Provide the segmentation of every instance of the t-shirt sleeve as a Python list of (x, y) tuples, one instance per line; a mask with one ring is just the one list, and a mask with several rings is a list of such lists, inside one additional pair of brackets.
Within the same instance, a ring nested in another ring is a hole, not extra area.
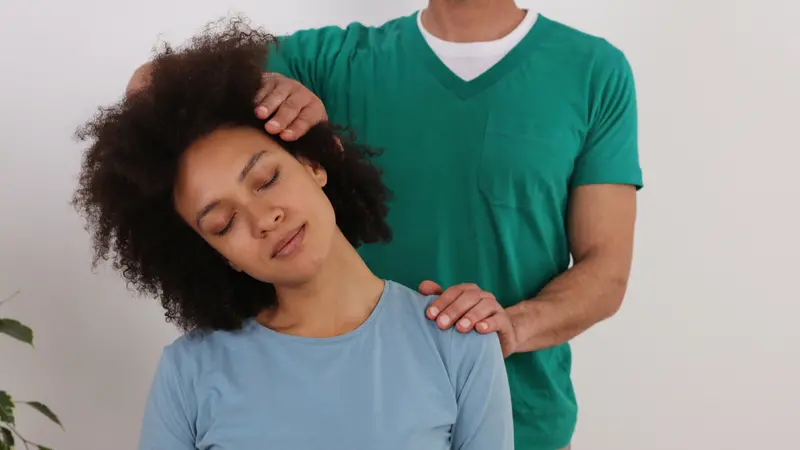
[(341, 85), (340, 77), (347, 72), (349, 58), (357, 46), (360, 24), (354, 23), (345, 28), (333, 26), (298, 31), (290, 35), (279, 37), (274, 45), (270, 46), (264, 68), (268, 72), (276, 72), (297, 80), (318, 96), (325, 104), (327, 98), (333, 95), (337, 85)]
[(458, 408), (456, 423), (453, 430), (452, 450), (513, 450), (514, 446), (512, 409), (507, 374), (497, 334), (484, 335), (473, 332), (463, 335), (453, 330), (451, 345), (451, 361)]
[(170, 353), (165, 350), (159, 362), (153, 382), (147, 399), (140, 437), (139, 450), (196, 450), (194, 434), (189, 412), (189, 404)]
[(607, 43), (598, 54), (592, 70), (590, 89), (589, 129), (582, 149), (576, 161), (572, 179), (572, 187), (591, 184), (630, 184), (640, 189), (643, 184), (638, 152), (638, 124), (636, 91), (632, 70), (627, 59), (621, 51)]

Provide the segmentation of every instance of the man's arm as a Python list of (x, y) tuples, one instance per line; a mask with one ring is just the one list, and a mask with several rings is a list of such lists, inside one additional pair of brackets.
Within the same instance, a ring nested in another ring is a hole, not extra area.
[(301, 83), (324, 101), (339, 87), (332, 80), (334, 74), (346, 70), (350, 56), (355, 52), (360, 29), (365, 26), (354, 22), (346, 28), (331, 26), (297, 31), (290, 35), (279, 37), (276, 43), (270, 45), (268, 55), (263, 67), (264, 71), (268, 73), (277, 73), (296, 80)]
[(567, 342), (597, 323), (610, 317), (618, 311), (626, 291), (632, 260), (636, 206), (636, 187), (627, 185), (589, 185), (576, 188), (571, 195), (569, 217), (569, 236), (574, 263), (570, 269), (552, 281), (533, 299), (524, 301), (507, 309), (517, 339), (516, 352), (527, 352), (555, 346)]
[(567, 222), (573, 266), (551, 282), (533, 299), (519, 303), (507, 310), (514, 328), (517, 342), (516, 351), (532, 351), (565, 343), (598, 322), (610, 317), (618, 311), (626, 291), (632, 260), (637, 190), (643, 185), (638, 153), (638, 124), (636, 94), (632, 70), (624, 54), (609, 44), (599, 49), (592, 72), (592, 96), (589, 103), (591, 123), (584, 147), (577, 159), (572, 179)]
[[(611, 316), (619, 309), (626, 290), (631, 265), (636, 211), (636, 191), (643, 186), (638, 154), (638, 135), (636, 94), (632, 71), (624, 54), (609, 44), (598, 47), (591, 73), (591, 95), (589, 102), (590, 127), (582, 150), (576, 160), (570, 186), (569, 210), (567, 219), (570, 247), (574, 265), (552, 281), (532, 299), (524, 300), (502, 312), (476, 308), (477, 304), (465, 295), (451, 301), (457, 290), (452, 288), (441, 295), (449, 306), (447, 312), (453, 323), (464, 317), (480, 332), (499, 332), (505, 354), (537, 350), (565, 343), (598, 322)], [(419, 289), (425, 294), (441, 293), (440, 287), (423, 284)], [(459, 327), (459, 331), (469, 331), (472, 327)], [(429, 313), (433, 320), (437, 315)]]

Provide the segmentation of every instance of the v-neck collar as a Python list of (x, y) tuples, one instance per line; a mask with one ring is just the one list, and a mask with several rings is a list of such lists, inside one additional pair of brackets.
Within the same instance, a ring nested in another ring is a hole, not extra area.
[(427, 43), (417, 23), (418, 11), (406, 18), (405, 29), (402, 33), (404, 42), (409, 52), (422, 59), (424, 63), (441, 84), (453, 92), (461, 99), (466, 99), (480, 93), (492, 85), (513, 69), (539, 42), (538, 36), (546, 25), (544, 16), (539, 14), (533, 26), (526, 35), (514, 48), (492, 67), (477, 77), (468, 81), (463, 79), (451, 71), (440, 59)]

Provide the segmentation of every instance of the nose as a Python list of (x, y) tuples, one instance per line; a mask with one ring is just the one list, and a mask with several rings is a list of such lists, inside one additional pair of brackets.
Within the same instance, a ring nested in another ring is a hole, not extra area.
[(251, 208), (252, 225), (253, 237), (257, 239), (266, 237), (266, 235), (277, 228), (284, 218), (285, 214), (281, 208), (271, 207), (263, 207), (259, 208)]

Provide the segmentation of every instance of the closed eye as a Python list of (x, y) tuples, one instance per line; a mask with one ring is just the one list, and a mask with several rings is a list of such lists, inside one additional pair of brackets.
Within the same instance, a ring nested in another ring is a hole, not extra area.
[(276, 171), (272, 178), (262, 185), (259, 189), (260, 190), (266, 189), (267, 188), (273, 184), (278, 180), (280, 173), (280, 171)]
[(232, 227), (236, 218), (236, 213), (234, 213), (231, 217), (231, 218), (224, 228), (219, 231), (214, 233), (217, 236), (224, 236)]
[[(218, 236), (223, 236), (230, 231), (236, 219), (236, 212), (231, 217), (231, 218), (225, 226), (225, 227), (218, 231), (212, 234)], [(276, 171), (274, 175), (265, 183), (258, 189), (260, 191), (267, 188), (272, 185), (278, 180), (281, 171)]]

